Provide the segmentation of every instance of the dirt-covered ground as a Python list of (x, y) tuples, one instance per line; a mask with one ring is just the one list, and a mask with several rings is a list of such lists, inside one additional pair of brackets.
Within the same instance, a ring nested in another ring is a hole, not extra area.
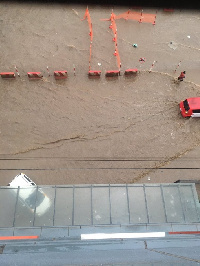
[[(128, 20), (117, 20), (118, 47), (122, 65), (121, 76), (114, 79), (105, 79), (105, 71), (117, 69), (117, 62), (114, 54), (114, 43), (109, 21), (102, 21), (101, 18), (109, 18), (112, 10), (107, 7), (89, 6), (94, 36), (92, 47), (91, 69), (103, 71), (100, 79), (88, 79), (90, 35), (87, 20), (82, 21), (86, 6), (19, 4), (10, 4), (1, 2), (0, 7), (0, 72), (15, 71), (16, 65), (21, 76), (13, 80), (0, 80), (0, 185), (6, 185), (17, 173), (24, 172), (38, 184), (116, 183), (147, 182), (173, 182), (178, 179), (197, 179), (199, 172), (198, 168), (200, 136), (200, 119), (185, 119), (180, 116), (178, 103), (188, 97), (200, 96), (200, 64), (199, 60), (200, 50), (200, 12), (192, 10), (175, 10), (171, 13), (161, 10), (143, 9), (143, 13), (156, 13), (156, 25)], [(67, 80), (56, 81), (52, 75), (54, 70), (68, 70)], [(27, 75), (27, 71), (41, 71), (45, 77), (41, 80), (29, 81)], [(125, 78), (123, 74), (126, 68), (138, 68), (139, 72), (136, 77)], [(175, 78), (185, 69), (187, 78), (181, 83), (175, 83)], [(128, 11), (127, 7), (114, 7), (114, 13), (118, 14)], [(139, 62), (140, 57), (146, 57), (144, 64)], [(151, 74), (149, 70), (154, 60), (155, 62)], [(180, 60), (181, 63), (175, 74), (174, 72)], [(52, 76), (48, 76), (47, 65)], [(134, 48), (132, 43), (137, 43), (138, 47)], [(77, 72), (74, 77), (74, 64)]]

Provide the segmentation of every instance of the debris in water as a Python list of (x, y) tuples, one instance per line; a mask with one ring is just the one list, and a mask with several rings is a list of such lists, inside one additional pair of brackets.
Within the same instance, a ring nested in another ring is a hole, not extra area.
[(73, 12), (78, 16), (79, 16), (78, 12), (74, 9), (72, 9)]
[(178, 46), (178, 44), (176, 43), (171, 41), (168, 45), (169, 47), (175, 50)]

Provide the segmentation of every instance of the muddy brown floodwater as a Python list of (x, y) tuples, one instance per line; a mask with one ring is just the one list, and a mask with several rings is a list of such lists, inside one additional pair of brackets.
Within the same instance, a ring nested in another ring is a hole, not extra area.
[[(109, 18), (111, 11), (108, 7), (94, 6), (89, 7), (94, 33), (92, 48), (91, 69), (103, 71), (100, 79), (87, 79), (90, 40), (87, 20), (82, 21), (86, 6), (59, 5), (13, 4), (0, 2), (0, 33), (1, 55), (0, 72), (14, 72), (16, 65), (21, 76), (13, 80), (0, 79), (0, 184), (5, 185), (20, 172), (24, 172), (38, 184), (112, 183), (153, 182), (173, 182), (177, 179), (187, 179), (189, 175), (181, 170), (173, 176), (173, 171), (163, 174), (160, 169), (181, 159), (184, 166), (183, 158), (195, 150), (194, 161), (198, 163), (198, 147), (200, 143), (200, 123), (198, 119), (183, 119), (180, 114), (178, 103), (186, 98), (200, 95), (199, 55), (200, 51), (200, 12), (192, 10), (175, 10), (171, 13), (157, 9), (156, 25), (121, 19), (117, 21), (118, 46), (122, 67), (121, 71), (122, 75), (114, 79), (105, 79), (106, 70), (117, 70), (117, 64), (114, 52), (113, 34), (109, 26), (109, 21), (102, 21), (101, 18)], [(56, 81), (52, 75), (54, 70), (68, 70), (68, 79)], [(44, 76), (42, 80), (29, 81), (27, 75), (28, 71), (41, 71)], [(138, 68), (139, 72), (135, 77), (125, 78), (123, 74), (127, 68)], [(175, 83), (175, 78), (185, 69), (187, 78), (181, 83)], [(119, 14), (127, 11), (128, 7), (114, 7), (114, 13)], [(143, 12), (156, 14), (156, 10), (143, 8)], [(144, 64), (139, 62), (140, 57), (146, 57)], [(190, 175), (190, 179), (197, 176), (199, 169), (195, 173)], [(150, 74), (149, 70), (155, 59), (156, 62)], [(154, 172), (156, 179), (148, 179)], [(138, 47), (134, 48), (132, 43), (137, 43)], [(180, 67), (173, 73), (180, 61)], [(48, 77), (47, 65), (51, 73)], [(75, 77), (73, 70), (74, 64), (76, 71)]]

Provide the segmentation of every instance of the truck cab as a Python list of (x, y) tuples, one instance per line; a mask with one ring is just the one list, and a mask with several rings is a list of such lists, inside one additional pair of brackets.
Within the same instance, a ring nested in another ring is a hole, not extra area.
[(200, 117), (200, 97), (191, 97), (193, 98), (188, 98), (183, 101), (181, 101), (179, 105), (180, 107), (180, 111), (183, 117)]

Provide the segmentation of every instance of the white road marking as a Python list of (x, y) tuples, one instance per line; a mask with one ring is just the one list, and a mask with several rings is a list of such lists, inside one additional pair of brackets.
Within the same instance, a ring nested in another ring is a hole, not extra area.
[(157, 237), (165, 237), (165, 232), (149, 232), (147, 233), (114, 233), (108, 234), (104, 233), (86, 234), (81, 234), (81, 240), (85, 240), (106, 239), (121, 239), (136, 238), (140, 238)]

